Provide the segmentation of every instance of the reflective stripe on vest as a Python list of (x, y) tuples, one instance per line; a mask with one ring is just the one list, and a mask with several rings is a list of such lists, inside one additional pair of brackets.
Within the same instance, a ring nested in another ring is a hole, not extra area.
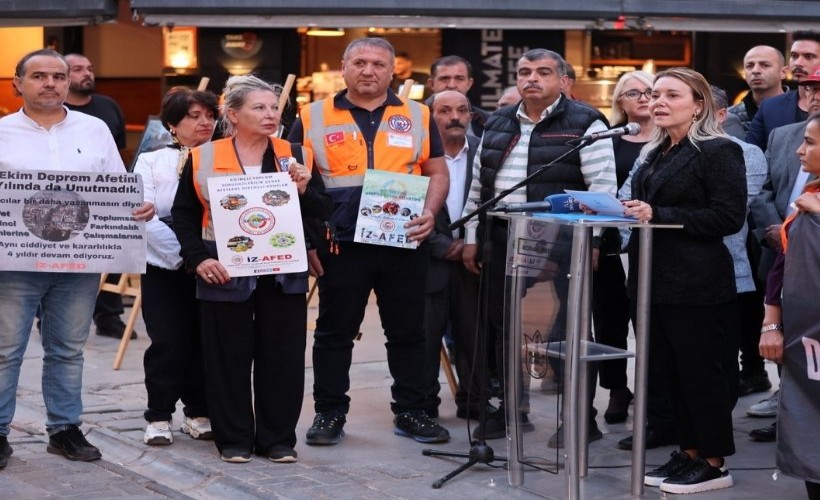
[[(211, 215), (208, 188), (208, 178), (218, 176), (243, 175), (243, 169), (237, 157), (231, 138), (227, 138), (204, 144), (192, 150), (192, 160), (194, 187), (203, 209), (202, 222), (202, 240), (214, 240), (213, 220)], [(270, 137), (276, 159), (293, 157), (291, 145), (288, 141)], [(309, 149), (302, 147), (302, 159), (307, 168), (312, 170), (312, 156)], [(283, 170), (282, 165), (277, 165), (278, 170)]]
[[(302, 109), (302, 115), (305, 143), (313, 152), (327, 189), (362, 186), (366, 169), (375, 168), (401, 173), (421, 175), (421, 166), (429, 156), (429, 110), (415, 101), (405, 101), (402, 106), (386, 106), (384, 115), (378, 127), (373, 146), (373, 165), (368, 163), (367, 148), (359, 128), (348, 110), (334, 108), (333, 98), (312, 103)], [(402, 126), (408, 126), (408, 131), (401, 130)]]

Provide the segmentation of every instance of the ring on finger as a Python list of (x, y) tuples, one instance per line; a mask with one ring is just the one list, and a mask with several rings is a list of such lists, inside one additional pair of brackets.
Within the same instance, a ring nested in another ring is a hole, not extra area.
[(213, 278), (214, 276), (214, 274), (210, 273), (209, 272), (206, 276), (209, 278)]

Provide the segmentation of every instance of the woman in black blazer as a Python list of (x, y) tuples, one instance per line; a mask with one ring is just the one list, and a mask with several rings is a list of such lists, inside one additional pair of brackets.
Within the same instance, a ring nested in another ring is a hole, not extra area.
[[(741, 230), (746, 214), (746, 180), (742, 150), (720, 130), (716, 117), (716, 108), (708, 84), (700, 74), (687, 68), (674, 68), (658, 74), (654, 81), (650, 108), (656, 128), (638, 159), (640, 163), (631, 184), (633, 200), (624, 202), (627, 215), (633, 215), (643, 222), (683, 225), (682, 229), (656, 230), (654, 239), (651, 300), (649, 370), (654, 383), (664, 383), (674, 412), (677, 438), (681, 451), (674, 452), (668, 463), (646, 474), (644, 483), (670, 493), (691, 493), (729, 487), (734, 485), (723, 458), (734, 453), (731, 412), (737, 398), (737, 359), (736, 294), (732, 259), (721, 238)], [(637, 271), (638, 238), (632, 238), (629, 245), (630, 271)], [(636, 297), (637, 272), (629, 272), (630, 296)]]

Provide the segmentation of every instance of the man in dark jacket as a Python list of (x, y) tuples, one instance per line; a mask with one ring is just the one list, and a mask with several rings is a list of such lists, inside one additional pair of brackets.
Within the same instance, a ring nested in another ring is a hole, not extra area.
[(478, 280), (476, 274), (468, 273), (462, 264), (463, 228), (450, 230), (448, 226), (461, 215), (472, 178), (472, 166), (479, 140), (466, 134), (470, 121), (470, 103), (462, 93), (452, 90), (445, 90), (431, 96), (431, 111), (441, 136), (450, 178), (449, 191), (444, 205), (436, 216), (434, 230), (427, 241), (431, 256), (427, 277), (425, 300), (426, 369), (428, 384), (428, 391), (426, 411), (433, 416), (438, 416), (440, 356), (443, 336), (449, 324), (453, 339), (453, 353), (459, 384), (456, 396), (457, 418), (477, 418), (482, 405), (478, 400), (478, 384), (473, 382), (472, 362), (474, 351)]
[[(754, 119), (751, 123), (746, 138), (746, 142), (756, 145), (765, 152), (769, 135), (772, 130), (781, 126), (807, 120), (810, 98), (804, 91), (797, 89), (763, 101)], [(793, 42), (789, 56), (789, 63), (793, 76), (799, 83), (813, 74), (820, 66), (820, 32), (810, 31), (795, 31), (792, 36)]]
[(749, 91), (744, 97), (741, 102), (728, 108), (729, 114), (736, 116), (742, 124), (744, 135), (737, 138), (743, 139), (763, 100), (783, 94), (788, 88), (782, 86), (782, 81), (786, 76), (786, 70), (785, 59), (781, 51), (773, 47), (761, 45), (753, 47), (744, 55), (744, 77), (749, 87)]
[[(568, 141), (588, 134), (605, 130), (608, 124), (604, 116), (594, 108), (564, 96), (560, 91), (566, 80), (566, 62), (558, 53), (544, 49), (534, 49), (525, 53), (517, 62), (517, 87), (523, 99), (520, 105), (506, 107), (491, 115), (487, 122), (479, 151), (473, 167), (473, 179), (464, 213), (470, 213), (479, 205), (521, 181), (540, 167), (558, 158), (569, 150)], [(599, 191), (615, 194), (617, 184), (611, 139), (604, 139), (587, 146), (552, 166), (533, 182), (505, 198), (506, 203), (540, 201), (550, 194), (564, 193), (564, 189)], [(469, 271), (479, 275), (478, 238), (493, 241), (492, 263), (506, 263), (506, 228), (497, 228), (490, 232), (485, 231), (484, 222), (473, 220), (466, 225), (465, 245), (462, 254), (463, 262)], [(496, 339), (496, 364), (503, 367), (503, 343), (504, 265), (492, 265), (485, 274), (491, 285), (489, 291), (489, 336)], [(486, 425), (476, 429), (476, 436), (487, 438), (503, 437), (505, 433), (504, 411), (502, 407), (490, 417)], [(590, 423), (589, 440), (599, 439), (602, 435), (592, 419)], [(562, 307), (553, 330), (560, 330), (561, 316), (566, 310)], [(554, 445), (560, 446), (563, 440), (558, 432)], [(527, 422), (526, 413), (522, 412), (521, 420)], [(556, 279), (556, 289), (561, 285)]]
[[(454, 54), (437, 59), (431, 66), (431, 75), (429, 81), (429, 86), (435, 94), (447, 90), (454, 90), (466, 96), (474, 81), (472, 75), (472, 65), (465, 59)], [(480, 138), (483, 132), (485, 123), (489, 115), (487, 111), (470, 104), (471, 117), (468, 126), (467, 134), (475, 137)], [(428, 107), (432, 102), (428, 102)]]

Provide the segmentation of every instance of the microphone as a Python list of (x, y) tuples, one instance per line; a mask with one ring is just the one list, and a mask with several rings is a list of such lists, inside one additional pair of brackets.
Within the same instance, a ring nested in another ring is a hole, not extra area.
[(614, 128), (599, 132), (594, 133), (575, 139), (569, 141), (565, 144), (577, 144), (583, 142), (594, 142), (600, 139), (615, 137), (623, 135), (637, 135), (641, 129), (639, 124), (635, 123), (629, 123), (621, 127)]
[(555, 194), (546, 197), (543, 201), (520, 203), (501, 204), (494, 209), (502, 213), (521, 212), (538, 212), (567, 213), (580, 211), (580, 206), (578, 201), (570, 195), (566, 194)]

